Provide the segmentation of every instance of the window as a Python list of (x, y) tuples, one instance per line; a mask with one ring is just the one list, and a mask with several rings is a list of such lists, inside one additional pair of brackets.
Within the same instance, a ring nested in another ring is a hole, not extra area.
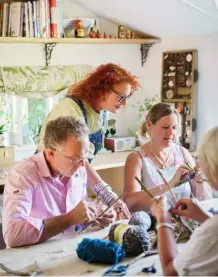
[(16, 96), (6, 95), (2, 95), (0, 98), (0, 125), (7, 123), (7, 130), (10, 131), (22, 134), (23, 137), (30, 137), (34, 138), (39, 135), (42, 123), (44, 122), (45, 118), (54, 105), (58, 103), (63, 96), (64, 95), (59, 95), (42, 99), (30, 98), (24, 98)]

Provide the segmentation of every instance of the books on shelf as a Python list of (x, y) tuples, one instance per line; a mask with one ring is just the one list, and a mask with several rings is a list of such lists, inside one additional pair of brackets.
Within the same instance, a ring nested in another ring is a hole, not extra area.
[(0, 37), (24, 37), (47, 38), (51, 37), (54, 38), (59, 38), (63, 37), (62, 18), (62, 11), (61, 7), (62, 3), (62, 0), (40, 0), (36, 1), (33, 1), (4, 3), (0, 3)]

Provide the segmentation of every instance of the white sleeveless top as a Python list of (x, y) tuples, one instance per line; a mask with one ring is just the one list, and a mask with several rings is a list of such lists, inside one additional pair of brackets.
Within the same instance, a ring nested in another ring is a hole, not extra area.
[[(144, 151), (139, 147), (138, 147), (133, 150), (138, 153), (141, 158), (142, 162), (142, 181), (145, 187), (150, 188), (158, 186), (164, 183), (161, 177), (158, 173), (157, 171), (157, 167)], [(174, 165), (172, 166), (167, 166), (163, 169), (159, 169), (165, 178), (167, 182), (171, 180), (176, 172), (176, 171), (183, 162), (184, 164), (184, 159), (180, 149), (180, 145), (172, 144), (172, 148), (174, 157)], [(189, 198), (191, 195), (191, 188), (189, 182), (187, 182), (178, 187), (173, 189), (175, 195), (177, 199), (177, 200), (183, 197), (184, 198)], [(170, 205), (171, 200), (171, 196), (169, 192), (166, 193), (166, 195), (169, 203)]]

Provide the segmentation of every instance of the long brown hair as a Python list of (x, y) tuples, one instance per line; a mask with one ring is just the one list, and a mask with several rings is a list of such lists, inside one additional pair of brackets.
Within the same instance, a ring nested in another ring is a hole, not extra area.
[(165, 103), (158, 103), (154, 105), (153, 105), (151, 109), (148, 113), (145, 120), (142, 124), (140, 130), (141, 135), (144, 137), (148, 137), (147, 122), (148, 121), (150, 121), (154, 124), (163, 117), (172, 114), (176, 114), (178, 118), (178, 132), (177, 136), (181, 135), (180, 134), (180, 125), (181, 119), (180, 115), (176, 109), (169, 104)]
[(123, 82), (128, 82), (131, 86), (131, 93), (133, 93), (140, 84), (138, 82), (136, 76), (134, 76), (128, 71), (121, 67), (117, 65), (112, 63), (101, 65), (94, 70), (90, 73), (81, 81), (71, 87), (68, 92), (68, 95), (73, 96), (88, 103), (92, 103), (93, 99), (99, 98), (100, 96), (104, 95), (111, 89), (113, 85)]

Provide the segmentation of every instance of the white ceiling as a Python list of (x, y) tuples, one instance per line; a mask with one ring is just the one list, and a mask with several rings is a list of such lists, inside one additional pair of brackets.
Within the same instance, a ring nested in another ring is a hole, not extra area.
[(134, 28), (158, 37), (181, 35), (203, 34), (215, 32), (218, 32), (218, 8), (216, 5), (216, 0), (71, 0), (74, 2), (87, 8), (91, 11), (105, 18), (108, 18), (131, 26)]

